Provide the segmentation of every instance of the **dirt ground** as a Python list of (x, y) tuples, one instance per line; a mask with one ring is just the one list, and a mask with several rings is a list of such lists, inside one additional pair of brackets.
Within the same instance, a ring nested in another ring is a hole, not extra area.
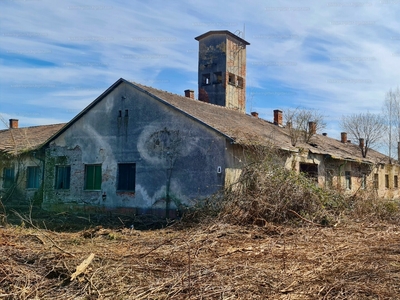
[(386, 223), (366, 223), (348, 222), (329, 228), (305, 224), (299, 227), (268, 225), (261, 227), (243, 227), (215, 222), (187, 229), (177, 224), (167, 228), (142, 231), (127, 227), (110, 229), (99, 226), (73, 232), (61, 232), (23, 226), (11, 225), (0, 227), (0, 299), (400, 299), (400, 231), (397, 225)]

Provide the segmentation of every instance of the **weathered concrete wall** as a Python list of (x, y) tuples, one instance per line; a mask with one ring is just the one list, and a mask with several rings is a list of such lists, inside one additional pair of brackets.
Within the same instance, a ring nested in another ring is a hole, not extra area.
[[(293, 154), (286, 162), (286, 168), (300, 171), (300, 163), (316, 164), (318, 167), (318, 184), (322, 187), (334, 188), (350, 195), (360, 191), (367, 190), (376, 192), (379, 197), (390, 199), (399, 199), (400, 195), (398, 177), (400, 169), (398, 165), (367, 164), (355, 161), (334, 159), (325, 155), (313, 154), (308, 151)], [(350, 173), (350, 188), (346, 178), (346, 172)], [(377, 177), (379, 183), (375, 183)], [(397, 187), (395, 182), (397, 176)]]
[[(142, 211), (156, 209), (165, 210), (169, 206), (173, 209), (182, 205), (191, 205), (195, 199), (200, 199), (210, 195), (220, 189), (224, 183), (224, 169), (228, 167), (225, 152), (227, 151), (225, 138), (219, 134), (126, 83), (122, 83), (51, 143), (47, 152), (45, 176), (46, 180), (44, 202), (43, 207), (51, 209), (73, 208), (77, 205), (110, 209), (122, 207)], [(117, 192), (118, 172), (118, 163), (136, 163), (136, 178), (135, 193)], [(102, 182), (100, 191), (84, 191), (85, 164), (102, 164)], [(71, 181), (69, 190), (54, 190), (55, 166), (58, 164), (66, 164), (71, 166)], [(223, 171), (219, 174), (218, 167)]]
[[(42, 200), (42, 182), (43, 162), (40, 151), (35, 151), (34, 155), (32, 151), (15, 156), (10, 156), (0, 155), (0, 195), (5, 203), (11, 203), (21, 205), (39, 204)], [(27, 167), (40, 167), (39, 178), (39, 186), (36, 188), (28, 188), (27, 183)], [(14, 182), (12, 186), (8, 188), (4, 188), (4, 180), (3, 176), (4, 172), (4, 168), (10, 168), (14, 169)]]

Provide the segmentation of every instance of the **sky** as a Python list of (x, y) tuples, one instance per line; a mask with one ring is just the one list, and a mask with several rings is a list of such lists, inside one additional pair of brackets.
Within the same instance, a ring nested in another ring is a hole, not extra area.
[(298, 108), (317, 110), (323, 114), (327, 125), (324, 131), (330, 136), (339, 139), (341, 130), (339, 123), (342, 116), (365, 112), (380, 113), (386, 93), (399, 85), (400, 59), (400, 0), (364, 1), (308, 1), (232, 0), (228, 1), (190, 0), (182, 1), (134, 0), (98, 1), (0, 0), (0, 129), (6, 129), (10, 118), (19, 119), (19, 127), (61, 123), (69, 121), (117, 80), (121, 78), (182, 95), (185, 89), (193, 89), (197, 98), (198, 41), (193, 38), (212, 30), (229, 30), (251, 43), (247, 46), (246, 113), (257, 111), (261, 118), (272, 121), (274, 108), (284, 110)]

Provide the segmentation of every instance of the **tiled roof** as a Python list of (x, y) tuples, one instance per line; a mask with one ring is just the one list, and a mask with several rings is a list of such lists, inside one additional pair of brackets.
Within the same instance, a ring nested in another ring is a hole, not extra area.
[(4, 152), (8, 154), (14, 155), (39, 148), (43, 144), (53, 135), (62, 128), (66, 124), (54, 124), (52, 125), (46, 125), (29, 127), (0, 130), (0, 152)]
[(154, 88), (130, 82), (135, 86), (164, 101), (176, 108), (229, 137), (236, 143), (246, 145), (260, 144), (263, 145), (274, 145), (278, 147), (289, 151), (298, 152), (303, 149), (307, 149), (313, 153), (324, 154), (339, 159), (361, 161), (374, 163), (379, 162), (388, 162), (388, 157), (383, 154), (371, 149), (367, 152), (367, 157), (363, 158), (358, 145), (350, 143), (345, 143), (327, 136), (317, 134), (312, 137), (310, 143), (297, 143), (295, 147), (292, 146), (288, 128), (278, 126), (268, 121), (242, 113), (238, 111), (192, 99), (160, 90)]

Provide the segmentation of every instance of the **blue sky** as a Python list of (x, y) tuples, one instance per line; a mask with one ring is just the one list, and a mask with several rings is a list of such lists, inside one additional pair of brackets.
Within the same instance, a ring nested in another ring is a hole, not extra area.
[(211, 30), (228, 30), (242, 35), (251, 44), (247, 48), (247, 112), (256, 111), (266, 120), (273, 120), (273, 109), (303, 108), (320, 110), (324, 115), (327, 125), (326, 131), (329, 136), (339, 139), (341, 130), (338, 123), (342, 115), (364, 112), (380, 112), (386, 91), (399, 85), (400, 55), (400, 0), (356, 2), (338, 1), (271, 1), (265, 0), (189, 1), (93, 1), (1, 0), (0, 7), (0, 119), (0, 130), (5, 128), (9, 118), (20, 119), (20, 127), (67, 122), (117, 80), (122, 78), (183, 95), (184, 89), (194, 89), (197, 97), (197, 76), (198, 42), (193, 38)]

